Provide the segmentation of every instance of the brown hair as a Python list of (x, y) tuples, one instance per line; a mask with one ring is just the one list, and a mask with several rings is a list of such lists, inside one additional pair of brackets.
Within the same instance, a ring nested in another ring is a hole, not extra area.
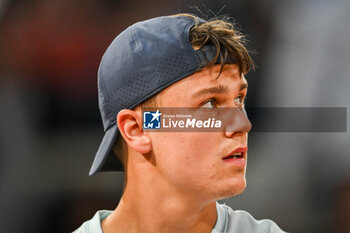
[(236, 27), (234, 23), (230, 21), (228, 17), (213, 18), (205, 22), (200, 22), (197, 16), (189, 14), (178, 14), (170, 16), (184, 16), (192, 18), (196, 24), (189, 30), (189, 37), (191, 45), (196, 48), (200, 49), (208, 45), (214, 45), (216, 49), (216, 56), (210, 61), (209, 61), (205, 67), (210, 67), (214, 65), (219, 57), (221, 61), (222, 69), (224, 64), (230, 59), (234, 59), (239, 68), (240, 72), (246, 74), (251, 68), (254, 69), (254, 63), (248, 52), (247, 48), (245, 47), (246, 41), (245, 37)]

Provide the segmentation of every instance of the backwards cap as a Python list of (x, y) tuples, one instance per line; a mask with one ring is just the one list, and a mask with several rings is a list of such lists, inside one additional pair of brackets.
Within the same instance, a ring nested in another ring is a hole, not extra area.
[[(191, 17), (178, 15), (180, 16), (169, 16), (159, 17), (139, 22), (129, 27), (116, 37), (107, 49), (102, 58), (98, 72), (98, 86), (99, 106), (103, 123), (105, 134), (99, 147), (89, 173), (90, 176), (102, 171), (123, 171), (122, 162), (115, 156), (112, 150), (114, 144), (120, 135), (118, 129), (116, 121), (116, 117), (120, 110), (133, 108), (172, 84), (194, 73), (207, 64), (208, 60), (215, 57), (216, 51), (215, 47), (207, 46), (199, 50), (194, 50), (190, 43), (189, 34), (190, 29), (195, 23), (195, 19)], [(202, 19), (198, 18), (198, 22), (206, 22)]]

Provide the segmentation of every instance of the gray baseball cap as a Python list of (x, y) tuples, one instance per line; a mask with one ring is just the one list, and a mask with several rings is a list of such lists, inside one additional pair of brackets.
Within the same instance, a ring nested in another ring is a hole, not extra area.
[(199, 50), (194, 50), (190, 43), (189, 34), (190, 29), (196, 23), (206, 22), (202, 19), (185, 16), (164, 16), (142, 21), (134, 24), (126, 29), (116, 37), (107, 49), (102, 58), (98, 72), (98, 86), (99, 106), (103, 123), (105, 134), (99, 147), (89, 173), (90, 176), (102, 171), (124, 171), (121, 163), (112, 150), (114, 144), (120, 135), (117, 127), (116, 118), (119, 111), (123, 109), (132, 109), (144, 101), (176, 82), (194, 73), (207, 64), (211, 59), (215, 57), (216, 49), (214, 46), (206, 46)]

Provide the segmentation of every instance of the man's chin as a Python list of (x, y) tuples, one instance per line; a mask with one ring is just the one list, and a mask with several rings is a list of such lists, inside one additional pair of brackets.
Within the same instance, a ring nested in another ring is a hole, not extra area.
[(220, 193), (219, 192), (220, 199), (224, 199), (234, 197), (239, 195), (243, 193), (246, 187), (246, 180), (244, 179), (241, 181), (233, 183), (235, 184), (228, 185), (222, 189)]

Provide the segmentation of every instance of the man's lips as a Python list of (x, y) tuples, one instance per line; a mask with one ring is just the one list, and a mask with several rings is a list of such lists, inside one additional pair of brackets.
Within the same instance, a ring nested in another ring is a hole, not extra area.
[(246, 158), (246, 154), (247, 154), (248, 147), (240, 147), (238, 148), (237, 148), (231, 152), (227, 155), (222, 158), (223, 160), (234, 159)]

